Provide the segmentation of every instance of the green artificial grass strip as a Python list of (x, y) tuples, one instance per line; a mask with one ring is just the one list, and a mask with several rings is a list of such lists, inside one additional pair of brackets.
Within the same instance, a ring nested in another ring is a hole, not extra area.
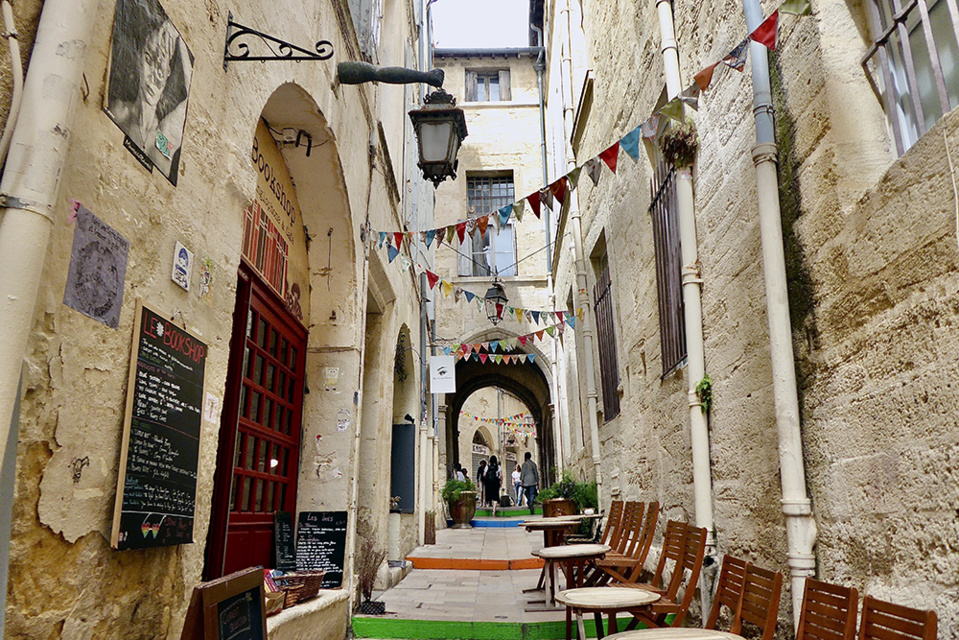
[[(565, 638), (565, 621), (559, 621), (520, 623), (484, 621), (453, 621), (415, 620), (373, 617), (352, 617), (353, 635), (358, 638), (375, 638), (383, 640), (561, 640)], [(594, 621), (591, 615), (584, 619), (587, 637), (596, 638)], [(631, 617), (619, 617), (619, 630), (624, 630)], [(604, 617), (604, 630), (608, 633), (608, 623)]]

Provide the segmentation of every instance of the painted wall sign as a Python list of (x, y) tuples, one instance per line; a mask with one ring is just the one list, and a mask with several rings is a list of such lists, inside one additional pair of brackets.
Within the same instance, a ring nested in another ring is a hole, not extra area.
[(193, 532), (204, 373), (207, 350), (206, 344), (137, 300), (133, 352), (131, 358), (111, 544), (119, 550), (173, 545), (193, 542)]
[(171, 183), (176, 185), (194, 58), (173, 23), (157, 0), (117, 0), (114, 21), (109, 73), (104, 110), (126, 135), (124, 144), (145, 167), (156, 166)]
[(129, 241), (77, 202), (76, 209), (76, 221), (69, 268), (63, 302), (68, 306), (115, 329), (118, 325), (124, 290), (125, 273), (128, 259)]
[(339, 588), (342, 584), (346, 541), (347, 511), (317, 512), (304, 512), (299, 513), (296, 549), (296, 570), (326, 570), (321, 588)]
[(429, 369), (430, 373), (430, 389), (432, 394), (451, 393), (455, 393), (456, 389), (455, 370), (455, 356), (437, 355), (439, 356), (431, 356)]
[(309, 270), (305, 232), (294, 186), (285, 161), (266, 123), (262, 120), (258, 123), (252, 148), (251, 161), (257, 173), (257, 184), (254, 199), (245, 212), (243, 255), (246, 260), (284, 301), (291, 314), (305, 325), (309, 325)]

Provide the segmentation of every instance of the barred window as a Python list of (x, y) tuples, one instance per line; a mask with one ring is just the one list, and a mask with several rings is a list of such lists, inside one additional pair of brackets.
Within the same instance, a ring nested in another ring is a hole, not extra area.
[[(483, 235), (477, 230), (461, 245), (461, 255), (459, 263), (459, 274), (465, 276), (517, 276), (516, 262), (515, 234), (511, 223), (499, 229), (491, 222)], [(470, 219), (494, 214), (499, 208), (514, 203), (514, 187), (512, 174), (505, 175), (495, 176), (467, 176), (468, 214)]]
[(681, 254), (675, 174), (675, 170), (661, 162), (650, 183), (651, 201), (649, 210), (652, 220), (656, 266), (663, 377), (675, 371), (685, 360), (687, 355), (685, 338), (684, 305), (682, 294)]
[(607, 252), (603, 251), (597, 260), (597, 282), (594, 288), (594, 302), (596, 321), (596, 330), (602, 388), (604, 421), (608, 422), (620, 414), (618, 362), (613, 313), (609, 264)]
[(882, 101), (893, 132), (897, 149), (900, 155), (912, 145), (947, 112), (959, 105), (959, 0), (869, 0), (871, 28), (875, 41), (862, 61), (875, 91)]

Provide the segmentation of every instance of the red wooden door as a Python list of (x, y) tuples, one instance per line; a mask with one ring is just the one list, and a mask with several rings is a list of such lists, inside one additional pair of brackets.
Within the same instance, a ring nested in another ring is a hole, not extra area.
[(210, 579), (252, 566), (271, 567), (273, 562), (273, 514), (277, 511), (294, 512), (301, 426), (306, 338), (306, 330), (293, 319), (276, 296), (254, 275), (241, 267), (231, 346), (230, 362), (214, 489), (214, 510), (211, 526), (206, 575)]

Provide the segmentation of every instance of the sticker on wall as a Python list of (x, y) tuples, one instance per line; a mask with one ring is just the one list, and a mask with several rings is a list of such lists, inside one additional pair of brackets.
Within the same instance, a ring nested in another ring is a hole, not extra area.
[(351, 425), (351, 415), (349, 411), (341, 408), (337, 415), (337, 432), (343, 432), (349, 429)]
[(200, 300), (208, 304), (212, 302), (212, 288), (215, 276), (216, 264), (209, 256), (205, 256), (198, 264), (199, 275), (198, 280), (198, 289), (197, 293)]
[(327, 391), (331, 390), (335, 391), (338, 383), (339, 373), (339, 367), (328, 367), (324, 369), (324, 386)]
[(71, 253), (71, 258), (63, 301), (66, 305), (112, 328), (117, 329), (122, 304), (124, 283), (128, 257), (129, 241), (80, 204), (77, 208), (76, 225)]
[(208, 392), (205, 394), (203, 416), (206, 421), (216, 424), (218, 424), (220, 420), (220, 415), (222, 407), (222, 400), (218, 397)]
[(173, 257), (173, 267), (171, 275), (171, 279), (184, 290), (189, 291), (192, 272), (193, 260), (193, 253), (184, 247), (180, 242), (176, 242)]
[(342, 472), (339, 468), (335, 468), (331, 473), (332, 477), (336, 479), (342, 478), (343, 477), (343, 473)]
[(194, 59), (179, 32), (157, 0), (117, 0), (113, 28), (113, 37), (104, 110), (126, 135), (124, 144), (146, 168), (156, 167), (173, 185), (177, 184), (180, 156)]
[(315, 445), (317, 453), (317, 454), (321, 453), (322, 447), (322, 442), (323, 438), (321, 434), (317, 434), (315, 438)]

